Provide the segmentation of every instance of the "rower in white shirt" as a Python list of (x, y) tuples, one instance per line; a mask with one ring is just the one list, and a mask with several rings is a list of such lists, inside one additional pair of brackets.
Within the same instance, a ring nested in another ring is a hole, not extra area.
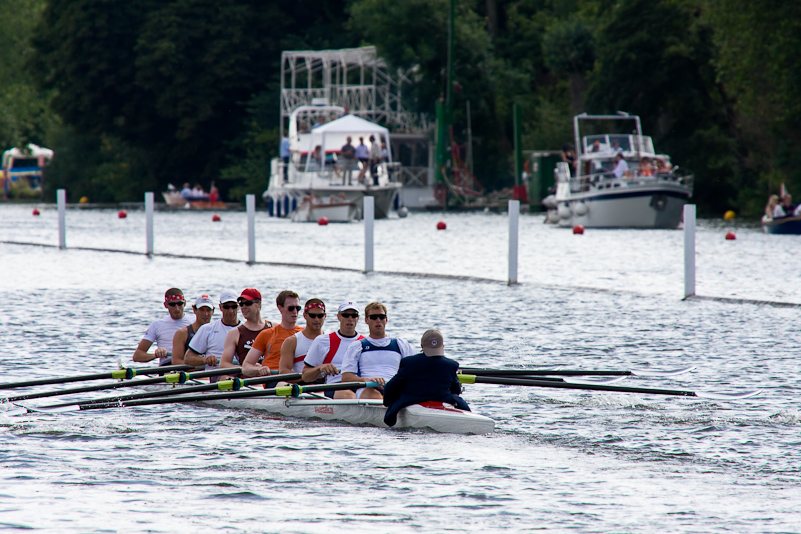
[[(186, 301), (181, 290), (177, 288), (170, 288), (165, 294), (163, 307), (168, 310), (169, 316), (155, 321), (149, 326), (133, 355), (133, 362), (148, 362), (159, 357), (159, 366), (171, 365), (171, 354), (173, 347), (173, 339), (176, 332), (180, 329), (192, 324), (192, 320), (185, 316), (184, 309)], [(153, 354), (147, 352), (155, 341), (157, 348)]]
[[(220, 359), (223, 353), (226, 336), (229, 331), (239, 325), (237, 295), (234, 291), (224, 290), (220, 296), (220, 308), (223, 318), (201, 326), (188, 345), (184, 360), (187, 365), (198, 366), (205, 366), (206, 370), (218, 369)], [(219, 377), (212, 377), (211, 381), (216, 382)]]
[(325, 305), (322, 300), (314, 298), (305, 302), (303, 314), (306, 324), (303, 330), (297, 332), (282, 343), (278, 370), (279, 374), (296, 373), (302, 373), (306, 356), (314, 340), (323, 334), (322, 330), (326, 315)]
[[(369, 336), (358, 343), (351, 344), (345, 354), (342, 366), (342, 382), (361, 381), (365, 382), (369, 381), (376, 382), (382, 386), (397, 373), (401, 358), (416, 353), (407, 341), (399, 338), (392, 338), (386, 335), (385, 328), (388, 320), (385, 306), (379, 302), (372, 302), (365, 307), (365, 319), (370, 331)], [(364, 388), (356, 392), (357, 398), (370, 398), (379, 399), (383, 398), (382, 388)]]

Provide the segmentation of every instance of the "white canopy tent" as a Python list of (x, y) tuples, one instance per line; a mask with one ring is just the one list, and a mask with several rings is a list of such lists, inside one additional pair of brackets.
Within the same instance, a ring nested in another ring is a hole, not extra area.
[(312, 152), (317, 145), (321, 146), (323, 154), (331, 152), (338, 152), (346, 143), (348, 135), (352, 138), (352, 143), (355, 148), (358, 144), (358, 138), (363, 136), (366, 146), (371, 147), (369, 137), (374, 136), (379, 146), (382, 138), (386, 144), (388, 155), (388, 161), (392, 161), (389, 134), (389, 129), (356, 116), (350, 114), (313, 129), (311, 133), (308, 151)]

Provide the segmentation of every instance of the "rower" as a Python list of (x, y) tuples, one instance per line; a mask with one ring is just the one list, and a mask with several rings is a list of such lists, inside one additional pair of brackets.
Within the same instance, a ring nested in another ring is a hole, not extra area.
[[(338, 306), (337, 318), (340, 324), (339, 331), (317, 337), (310, 346), (304, 361), (303, 374), (303, 382), (312, 383), (324, 376), (327, 384), (341, 382), (342, 376), (339, 370), (341, 366), (345, 352), (352, 343), (365, 338), (356, 332), (356, 328), (359, 318), (359, 311), (358, 304), (353, 301), (345, 301)], [(349, 390), (340, 390), (331, 392), (325, 392), (326, 396), (337, 399), (346, 398), (356, 398), (355, 392)]]
[(189, 343), (197, 331), (201, 326), (210, 322), (214, 309), (213, 303), (208, 295), (202, 295), (196, 299), (194, 306), (192, 306), (195, 317), (195, 322), (187, 326), (176, 331), (173, 340), (173, 348), (172, 365), (183, 365), (185, 352)]
[(279, 374), (296, 373), (301, 373), (304, 367), (304, 361), (309, 349), (315, 338), (323, 334), (322, 330), (326, 315), (326, 308), (322, 300), (314, 298), (307, 301), (304, 306), (304, 318), (306, 322), (305, 328), (285, 340), (282, 344), (278, 370)]
[[(369, 328), (369, 336), (358, 343), (351, 344), (344, 355), (342, 367), (342, 382), (359, 381), (363, 382), (372, 381), (383, 385), (396, 374), (401, 358), (413, 354), (413, 350), (407, 341), (399, 338), (392, 338), (386, 335), (385, 328), (388, 320), (385, 306), (379, 302), (372, 302), (365, 307), (365, 321)], [(357, 398), (368, 398), (381, 399), (383, 388), (365, 388), (356, 392)]]
[[(198, 366), (204, 365), (209, 370), (218, 368), (219, 360), (222, 354), (227, 333), (239, 325), (237, 297), (236, 292), (229, 290), (224, 290), (220, 296), (220, 307), (222, 315), (221, 319), (201, 326), (189, 344), (184, 360), (187, 365)], [(212, 377), (211, 381), (216, 382), (219, 377)]]
[(299, 312), (301, 308), (298, 294), (288, 289), (280, 292), (276, 299), (276, 304), (281, 315), (281, 323), (260, 332), (254, 341), (242, 365), (242, 374), (247, 377), (264, 376), (271, 374), (272, 369), (278, 369), (279, 364), (281, 347), (284, 341), (303, 329), (296, 324)]
[(260, 313), (261, 309), (261, 293), (253, 288), (246, 288), (238, 297), (237, 301), (245, 322), (227, 333), (221, 358), (220, 367), (233, 367), (242, 365), (254, 341), (260, 332), (273, 326), (271, 322), (262, 318)]
[(460, 397), (461, 387), (457, 374), (459, 363), (444, 356), (444, 341), (440, 331), (433, 329), (425, 331), (421, 339), (422, 353), (403, 358), (400, 362), (398, 373), (385, 385), (383, 404), (388, 407), (383, 420), (390, 427), (396, 423), (398, 412), (404, 407), (430, 401), (449, 403), (460, 409), (469, 411), (470, 409), (466, 402)]
[[(177, 288), (171, 288), (166, 291), (163, 306), (169, 311), (169, 317), (157, 320), (150, 324), (133, 355), (133, 362), (148, 362), (159, 357), (159, 366), (171, 365), (171, 356), (174, 334), (180, 329), (189, 325), (192, 321), (184, 315), (185, 298), (181, 290)], [(149, 354), (147, 351), (155, 341), (157, 347), (154, 354)]]

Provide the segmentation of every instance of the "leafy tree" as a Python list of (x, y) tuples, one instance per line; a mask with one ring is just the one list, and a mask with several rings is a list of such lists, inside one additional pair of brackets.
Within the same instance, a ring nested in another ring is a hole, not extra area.
[(595, 56), (593, 36), (585, 24), (577, 18), (572, 18), (567, 20), (557, 22), (546, 34), (543, 43), (546, 64), (554, 74), (567, 77), (570, 85), (571, 106), (575, 115), (584, 111), (583, 98), (587, 88), (586, 75), (593, 67)]

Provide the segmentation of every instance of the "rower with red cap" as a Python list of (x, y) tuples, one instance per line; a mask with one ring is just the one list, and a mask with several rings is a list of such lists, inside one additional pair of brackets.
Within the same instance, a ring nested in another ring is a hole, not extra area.
[(421, 341), (422, 353), (403, 358), (400, 363), (397, 374), (385, 385), (383, 404), (388, 407), (383, 421), (389, 426), (396, 424), (398, 412), (404, 407), (425, 402), (438, 402), (451, 404), (462, 410), (471, 410), (466, 402), (460, 397), (461, 387), (457, 374), (459, 363), (444, 356), (444, 341), (441, 333), (435, 329), (429, 329), (423, 335)]
[(322, 300), (315, 298), (307, 300), (304, 306), (304, 318), (306, 322), (305, 328), (287, 339), (282, 343), (278, 370), (279, 374), (292, 373), (302, 373), (304, 366), (304, 361), (310, 347), (315, 339), (323, 334), (322, 330), (326, 315), (326, 308)]
[(242, 365), (256, 337), (264, 330), (274, 326), (271, 322), (261, 317), (261, 293), (253, 288), (245, 288), (237, 299), (244, 321), (238, 327), (229, 331), (226, 336), (222, 355), (219, 367), (233, 367)]
[[(359, 305), (354, 301), (344, 301), (338, 307), (337, 317), (340, 326), (338, 330), (327, 335), (322, 335), (314, 339), (304, 359), (303, 376), (304, 382), (313, 383), (323, 375), (327, 384), (340, 383), (342, 378), (340, 370), (345, 353), (349, 345), (365, 338), (356, 331), (359, 318)], [(352, 390), (325, 391), (326, 396), (337, 399), (356, 398), (356, 394)]]
[[(168, 310), (169, 316), (155, 321), (149, 326), (133, 355), (133, 362), (148, 362), (159, 357), (159, 366), (171, 365), (171, 354), (173, 347), (173, 339), (176, 331), (192, 323), (190, 319), (184, 315), (185, 298), (181, 290), (177, 288), (170, 288), (165, 293), (163, 306)], [(153, 354), (147, 352), (155, 341), (157, 348)]]
[(192, 307), (195, 317), (195, 321), (191, 324), (178, 330), (173, 337), (172, 365), (183, 365), (185, 352), (189, 343), (201, 326), (210, 322), (213, 315), (214, 309), (213, 303), (210, 297), (204, 294), (197, 298)]

